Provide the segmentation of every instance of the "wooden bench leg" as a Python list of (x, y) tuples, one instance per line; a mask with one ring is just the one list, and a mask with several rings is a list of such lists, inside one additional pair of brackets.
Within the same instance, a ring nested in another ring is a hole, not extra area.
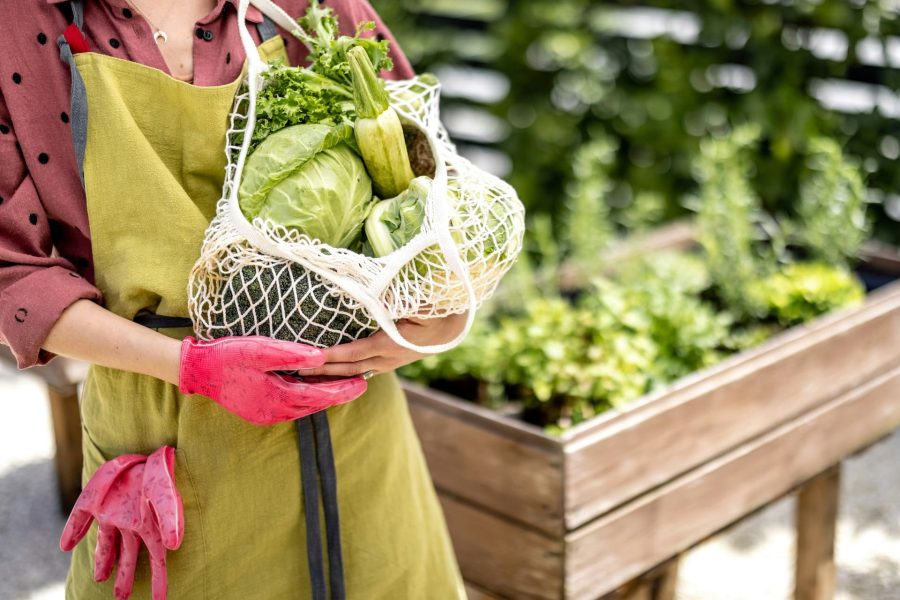
[(797, 538), (795, 589), (794, 596), (795, 600), (832, 600), (835, 594), (836, 568), (834, 557), (835, 536), (838, 513), (840, 486), (840, 463), (825, 471), (803, 485), (800, 489), (797, 501), (796, 520)]
[(60, 508), (64, 515), (68, 515), (81, 490), (82, 460), (82, 432), (76, 386), (63, 390), (48, 385), (48, 396), (50, 404), (56, 448), (56, 465), (60, 504)]

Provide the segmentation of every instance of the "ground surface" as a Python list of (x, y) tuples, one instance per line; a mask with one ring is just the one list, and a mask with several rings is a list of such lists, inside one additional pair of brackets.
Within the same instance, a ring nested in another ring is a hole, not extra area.
[[(64, 521), (57, 508), (53, 462), (53, 447), (47, 403), (42, 386), (33, 378), (17, 374), (0, 366), (0, 600), (61, 600), (69, 556), (58, 551), (57, 543)], [(844, 471), (842, 502), (837, 551), (840, 568), (838, 600), (900, 600), (900, 433), (848, 462)], [(787, 498), (692, 551), (684, 560), (678, 598), (682, 600), (778, 600), (790, 598), (793, 543), (792, 525), (794, 501)]]

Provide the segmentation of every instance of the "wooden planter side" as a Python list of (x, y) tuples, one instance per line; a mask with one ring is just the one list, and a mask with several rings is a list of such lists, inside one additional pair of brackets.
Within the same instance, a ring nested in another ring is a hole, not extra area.
[(900, 426), (900, 365), (867, 383), (838, 397), (697, 469), (567, 535), (566, 599), (590, 599), (610, 591), (667, 559), (682, 552), (745, 515), (767, 504), (849, 455), (874, 442)]
[(463, 499), (466, 503), (487, 511), (506, 515), (508, 519), (555, 537), (563, 535), (563, 458), (560, 443), (534, 428), (499, 416), (487, 410), (409, 382), (404, 382), (411, 412), (436, 488), (449, 496)]
[(862, 308), (824, 318), (806, 327), (798, 327), (753, 350), (744, 353), (709, 370), (691, 376), (669, 391), (646, 398), (622, 413), (601, 418), (565, 438), (565, 510), (567, 530), (573, 530), (617, 506), (704, 463), (794, 417), (900, 363), (900, 282), (873, 294)]
[(442, 492), (440, 498), (460, 568), (466, 581), (502, 597), (521, 599), (557, 600), (561, 597), (564, 577), (564, 540), (562, 535), (549, 536), (491, 512), (469, 504)]

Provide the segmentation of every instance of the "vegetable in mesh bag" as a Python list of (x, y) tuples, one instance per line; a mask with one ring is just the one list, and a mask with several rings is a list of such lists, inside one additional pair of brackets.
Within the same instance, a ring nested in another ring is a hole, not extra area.
[(371, 181), (360, 159), (346, 143), (350, 134), (350, 127), (307, 124), (285, 128), (267, 137), (246, 161), (238, 197), (242, 212), (251, 222), (257, 217), (301, 233), (335, 247), (353, 248), (358, 246), (362, 223), (372, 203), (372, 188)]
[(259, 335), (294, 342), (305, 342), (322, 347), (329, 347), (365, 337), (377, 330), (377, 325), (364, 310), (351, 305), (301, 265), (287, 263), (274, 266), (245, 265), (225, 283), (222, 293), (223, 311), (213, 330), (213, 337), (232, 335)]
[(414, 179), (407, 189), (396, 197), (380, 201), (373, 206), (366, 220), (364, 228), (366, 240), (364, 247), (365, 253), (377, 257), (384, 257), (406, 244), (420, 231), (425, 215), (425, 202), (431, 187), (431, 179), (425, 176)]

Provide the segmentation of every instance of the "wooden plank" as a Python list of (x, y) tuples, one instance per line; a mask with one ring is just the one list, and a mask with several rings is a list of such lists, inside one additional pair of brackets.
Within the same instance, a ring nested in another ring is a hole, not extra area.
[(565, 475), (566, 527), (570, 531), (619, 505), (804, 412), (900, 362), (900, 282), (875, 292), (864, 307), (822, 318), (809, 325), (794, 328), (754, 350), (742, 353), (712, 368), (684, 378), (672, 388), (641, 399), (620, 413), (601, 416), (562, 435), (566, 456)]
[(489, 418), (455, 406), (448, 412), (439, 394), (408, 384), (406, 388), (410, 403), (410, 409), (436, 488), (465, 499), (471, 504), (506, 515), (510, 519), (559, 537), (563, 534), (562, 466), (562, 451), (557, 441), (547, 438), (527, 435), (517, 427), (513, 428), (499, 421), (501, 417), (491, 414)]
[(493, 514), (467, 504), (446, 494), (441, 494), (440, 498), (463, 576), (468, 581), (483, 589), (500, 596), (521, 599), (557, 599), (561, 596), (563, 572), (563, 553), (562, 538), (554, 539)]
[(48, 397), (50, 405), (56, 450), (55, 463), (57, 475), (60, 508), (64, 515), (68, 515), (81, 490), (82, 460), (82, 432), (76, 386), (72, 386), (62, 391), (48, 384)]
[(686, 550), (703, 539), (771, 501), (862, 447), (900, 426), (900, 370), (898, 366), (854, 391), (846, 393), (656, 490), (624, 506), (567, 536), (566, 590), (571, 599), (595, 598), (619, 586), (665, 560)]
[(797, 538), (795, 590), (794, 595), (795, 600), (830, 600), (834, 598), (836, 579), (836, 570), (834, 550), (840, 491), (840, 464), (830, 468), (803, 485), (799, 491), (796, 510)]

